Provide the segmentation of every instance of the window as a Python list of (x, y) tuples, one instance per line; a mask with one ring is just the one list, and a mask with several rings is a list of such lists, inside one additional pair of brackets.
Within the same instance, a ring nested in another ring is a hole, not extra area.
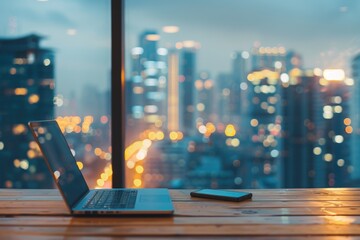
[(356, 30), (359, 23), (360, 4), (350, 1), (304, 1), (266, 0), (246, 1), (190, 0), (176, 1), (154, 0), (125, 0), (125, 25), (126, 139), (125, 162), (127, 187), (140, 187), (196, 188), (201, 187), (226, 188), (324, 187), (354, 186), (359, 178), (359, 97), (360, 32)]
[[(39, 151), (26, 126), (29, 120), (56, 118), (61, 125), (79, 166), (91, 188), (111, 186), (112, 171), (111, 158), (122, 155), (122, 127), (125, 129), (124, 163), (113, 159), (115, 184), (121, 186), (122, 165), (124, 165), (127, 187), (215, 188), (333, 187), (356, 186), (360, 176), (359, 125), (359, 82), (360, 60), (358, 23), (359, 3), (347, 1), (315, 1), (255, 0), (251, 1), (219, 0), (176, 1), (156, 0), (91, 1), (85, 0), (45, 0), (13, 1), (0, 1), (0, 9), (6, 9), (0, 16), (0, 187), (27, 188), (47, 188), (53, 186)], [(121, 57), (125, 57), (125, 75), (119, 85)], [(124, 11), (124, 29), (113, 22), (121, 19)], [(125, 3), (123, 9), (110, 17), (121, 3)], [(112, 96), (112, 115), (110, 108), (110, 92), (118, 94)], [(116, 140), (114, 150), (110, 143), (110, 137)], [(122, 117), (126, 119), (125, 126), (119, 126)], [(125, 49), (118, 46), (121, 41)], [(115, 120), (110, 129), (111, 119)]]
[(72, 0), (59, 1), (51, 0), (44, 0), (14, 1), (6, 0), (0, 2), (1, 13), (0, 18), (0, 142), (0, 187), (17, 188), (46, 188), (53, 187), (53, 183), (39, 151), (27, 127), (27, 122), (31, 120), (50, 119), (56, 118), (66, 136), (72, 151), (90, 187), (110, 187), (112, 171), (111, 164), (112, 151), (110, 141), (110, 121), (111, 43), (111, 0), (96, 1)]

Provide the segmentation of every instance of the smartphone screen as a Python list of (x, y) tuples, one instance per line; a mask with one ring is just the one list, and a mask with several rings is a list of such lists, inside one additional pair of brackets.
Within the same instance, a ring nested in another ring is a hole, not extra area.
[(232, 201), (241, 201), (246, 199), (250, 199), (252, 197), (252, 193), (246, 192), (227, 191), (225, 190), (205, 189), (200, 189), (202, 190), (197, 190), (190, 193), (191, 197), (197, 197), (214, 199)]

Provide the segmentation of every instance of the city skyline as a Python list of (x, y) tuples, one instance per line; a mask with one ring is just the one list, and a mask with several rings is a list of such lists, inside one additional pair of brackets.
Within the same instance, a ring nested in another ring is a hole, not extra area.
[[(164, 60), (167, 50), (158, 48), (159, 37), (154, 30), (145, 29), (139, 34), (140, 46), (132, 50), (132, 76), (128, 81), (126, 96), (134, 100), (126, 103), (130, 113), (127, 118), (127, 134), (138, 132), (136, 139), (128, 138), (129, 149), (141, 148), (139, 154), (129, 155), (126, 161), (127, 170), (130, 174), (129, 184), (139, 187), (143, 186), (152, 187), (237, 187), (267, 188), (282, 187), (337, 187), (352, 183), (358, 176), (358, 160), (350, 152), (350, 145), (356, 144), (357, 128), (353, 121), (357, 112), (356, 103), (351, 101), (358, 90), (358, 82), (346, 76), (342, 69), (325, 69), (323, 72), (320, 68), (302, 69), (302, 61), (301, 52), (286, 51), (283, 47), (264, 48), (260, 46), (252, 52), (237, 52), (232, 59), (231, 70), (213, 78), (208, 78), (209, 74), (197, 70), (199, 49), (194, 45), (187, 42), (170, 51), (168, 59)], [(178, 91), (168, 91), (169, 100), (176, 95), (177, 101), (171, 101), (166, 105), (166, 87), (163, 73), (168, 69), (169, 84), (178, 77)], [(174, 129), (167, 129), (169, 121), (175, 121), (178, 127)], [(169, 116), (161, 107), (165, 103)], [(151, 96), (158, 96), (151, 101), (145, 99)], [(173, 112), (170, 106), (179, 110)], [(130, 130), (137, 125), (137, 131)]]
[[(255, 188), (344, 186), (359, 178), (357, 151), (359, 124), (358, 103), (359, 81), (357, 75), (351, 76), (348, 62), (353, 61), (352, 67), (355, 72), (359, 71), (355, 57), (358, 47), (357, 32), (348, 30), (356, 21), (353, 17), (358, 5), (342, 1), (340, 5), (329, 4), (320, 12), (276, 0), (270, 3), (259, 0), (255, 3), (230, 1), (198, 1), (190, 5), (187, 1), (170, 3), (162, 0), (146, 1), (126, 1), (125, 55), (127, 72), (126, 99), (126, 138), (125, 161), (128, 187), (172, 187), (176, 188), (213, 187)], [(31, 43), (33, 37), (44, 40), (46, 26), (57, 26), (56, 35), (48, 35), (47, 43), (39, 46), (53, 52), (56, 58), (34, 57), (31, 46), (19, 56), (19, 47), (7, 49), (12, 55), (3, 55), (3, 84), (12, 83), (3, 90), (3, 97), (12, 96), (7, 101), (13, 103), (23, 98), (27, 110), (40, 103), (39, 97), (29, 92), (33, 80), (30, 73), (24, 75), (24, 69), (40, 66), (44, 74), (48, 66), (58, 73), (43, 79), (44, 83), (52, 82), (52, 92), (76, 96), (57, 117), (80, 160), (78, 166), (91, 175), (93, 183), (100, 187), (109, 185), (112, 146), (108, 143), (110, 120), (110, 69), (108, 39), (102, 32), (91, 31), (83, 20), (91, 17), (89, 13), (96, 13), (93, 4), (77, 25), (70, 16), (72, 12), (65, 10), (63, 15), (54, 10), (57, 2), (40, 0), (31, 2), (51, 15), (38, 12), (39, 16), (29, 25), (41, 30), (40, 35), (28, 35)], [(37, 12), (33, 9), (25, 13), (23, 18), (11, 17), (13, 10), (9, 10), (9, 20), (4, 31), (8, 36), (1, 39), (6, 43), (17, 42), (22, 33), (22, 23)], [(22, 137), (26, 132), (24, 122), (12, 121), (3, 129), (11, 135)], [(52, 94), (40, 98), (47, 101), (52, 110), (58, 109), (64, 99)], [(28, 169), (26, 158), (16, 159), (11, 156), (9, 163), (12, 168)], [(164, 23), (179, 26), (180, 32), (169, 34), (171, 29), (163, 30)], [(73, 4), (66, 2), (65, 6), (78, 11), (86, 2), (80, 1)], [(0, 145), (0, 150), (7, 154), (9, 144), (4, 140)], [(4, 105), (3, 115), (16, 112)], [(28, 117), (52, 118), (57, 116), (34, 116), (30, 110)], [(319, 3), (304, 2), (314, 10)], [(41, 20), (48, 20), (41, 29), (36, 27)], [(339, 25), (329, 24), (335, 18), (340, 18)], [(109, 6), (107, 1), (101, 8), (105, 13)], [(165, 9), (176, 9), (170, 17)], [(309, 19), (297, 22), (309, 12)], [(140, 14), (145, 7), (149, 16)], [(225, 17), (215, 15), (222, 12), (227, 13)], [(291, 40), (294, 48), (285, 43)], [(26, 148), (33, 147), (24, 141)], [(99, 41), (105, 44), (98, 48)], [(26, 153), (30, 159), (32, 151)], [(184, 18), (184, 11), (190, 17)], [(9, 81), (13, 78), (21, 81)]]

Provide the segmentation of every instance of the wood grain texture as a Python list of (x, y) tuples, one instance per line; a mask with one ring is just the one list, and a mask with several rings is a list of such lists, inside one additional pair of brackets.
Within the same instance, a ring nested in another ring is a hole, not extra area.
[(146, 237), (148, 239), (170, 239), (174, 237), (207, 239), (247, 239), (251, 237), (257, 239), (286, 239), (290, 238), (299, 239), (346, 239), (360, 238), (360, 189), (342, 188), (340, 189), (284, 189), (262, 190), (245, 190), (253, 193), (253, 199), (238, 203), (195, 198), (191, 198), (189, 194), (191, 190), (170, 190), (175, 208), (175, 214), (171, 217), (128, 217), (124, 216), (100, 217), (74, 217), (70, 215), (58, 191), (54, 190), (18, 190), (0, 189), (0, 239), (60, 239), (64, 238), (89, 239), (112, 239), (117, 237), (134, 239)]

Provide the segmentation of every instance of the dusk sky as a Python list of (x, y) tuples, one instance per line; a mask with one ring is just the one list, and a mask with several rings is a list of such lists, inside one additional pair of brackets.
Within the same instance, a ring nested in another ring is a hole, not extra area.
[(72, 91), (79, 97), (85, 85), (90, 84), (96, 86), (100, 91), (110, 87), (111, 55), (111, 31), (110, 0), (47, 0), (0, 0), (0, 38), (7, 38), (20, 37), (34, 32), (47, 38), (42, 41), (42, 46), (52, 48), (55, 52), (55, 69), (56, 93), (69, 96)]
[[(162, 36), (158, 47), (173, 47), (176, 42), (186, 40), (197, 41), (202, 45), (198, 52), (197, 70), (209, 70), (214, 78), (220, 72), (230, 71), (230, 56), (233, 51), (250, 51), (255, 42), (260, 42), (262, 46), (283, 46), (287, 49), (294, 50), (302, 55), (306, 67), (336, 68), (349, 66), (349, 61), (360, 50), (360, 1), (350, 0), (301, 0), (296, 1), (280, 0), (127, 0), (125, 6), (126, 59), (129, 59), (131, 48), (138, 46), (138, 37), (142, 31), (149, 29), (157, 29)], [(31, 33), (37, 33), (47, 37), (42, 46), (54, 48), (56, 56), (56, 72), (57, 92), (68, 95), (71, 91), (80, 92), (87, 83), (96, 86), (101, 90), (110, 87), (110, 52), (111, 48), (110, 35), (110, 0), (0, 0), (0, 38), (18, 37)], [(161, 28), (167, 25), (177, 25), (181, 30), (174, 34), (162, 33)]]
[[(305, 67), (338, 68), (347, 68), (351, 59), (360, 49), (360, 1), (346, 0), (303, 0), (299, 1), (279, 0), (186, 0), (179, 1), (158, 0), (127, 0), (126, 5), (126, 39), (128, 50), (138, 44), (138, 35), (145, 29), (157, 29), (161, 35), (160, 46), (173, 46), (177, 41), (192, 40), (200, 42), (201, 48), (198, 52), (198, 70), (209, 70), (216, 78), (217, 72), (230, 71), (230, 58), (231, 52), (245, 50), (250, 52), (255, 42), (260, 42), (262, 46), (268, 47), (283, 46), (287, 49), (299, 52), (303, 57)], [(180, 31), (174, 34), (167, 34), (160, 31), (164, 25), (179, 25)]]

